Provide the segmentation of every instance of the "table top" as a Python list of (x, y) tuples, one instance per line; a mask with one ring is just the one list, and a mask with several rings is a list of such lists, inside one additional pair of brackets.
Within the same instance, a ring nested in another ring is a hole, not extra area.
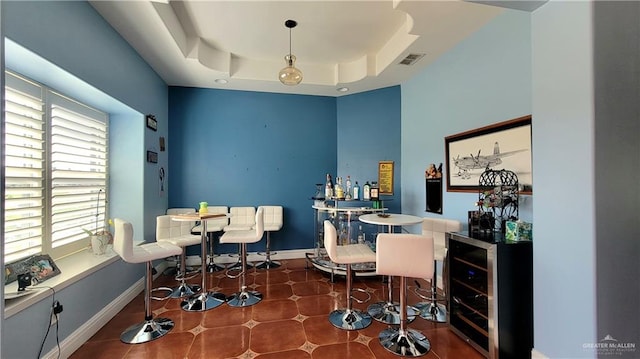
[(412, 215), (400, 214), (387, 213), (385, 214), (368, 214), (359, 216), (359, 220), (365, 223), (371, 224), (382, 225), (393, 225), (397, 226), (418, 224), (422, 222), (424, 218)]
[(181, 221), (199, 221), (205, 219), (227, 217), (227, 214), (202, 213), (196, 212), (191, 213), (179, 214), (171, 215), (172, 220)]

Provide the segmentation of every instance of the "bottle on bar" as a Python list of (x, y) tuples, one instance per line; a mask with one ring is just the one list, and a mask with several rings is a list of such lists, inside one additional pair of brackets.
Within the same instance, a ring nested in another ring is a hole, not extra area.
[(363, 200), (368, 201), (371, 199), (370, 194), (371, 196), (370, 189), (370, 185), (368, 181), (367, 180), (363, 186)]
[(352, 198), (355, 200), (359, 200), (360, 198), (360, 186), (359, 186), (357, 181), (356, 180), (355, 185), (353, 188), (353, 193)]
[(352, 199), (352, 185), (351, 180), (349, 174), (347, 177), (346, 183), (345, 194), (345, 198), (348, 200)]
[(331, 176), (329, 173), (326, 176), (325, 193), (325, 197), (327, 200), (333, 198), (334, 196), (334, 188)]

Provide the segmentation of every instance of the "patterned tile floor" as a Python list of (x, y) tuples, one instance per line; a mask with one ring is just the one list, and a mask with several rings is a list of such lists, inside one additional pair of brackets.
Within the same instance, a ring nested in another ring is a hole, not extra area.
[[(284, 260), (279, 268), (267, 270), (251, 270), (247, 275), (247, 285), (263, 294), (263, 300), (254, 306), (243, 308), (232, 308), (225, 304), (204, 312), (185, 312), (180, 307), (181, 300), (152, 301), (153, 315), (174, 319), (175, 328), (167, 335), (151, 342), (132, 345), (120, 342), (119, 337), (123, 330), (144, 318), (144, 302), (142, 292), (106, 325), (72, 355), (71, 359), (128, 358), (201, 358), (292, 359), (347, 358), (351, 359), (378, 358), (399, 358), (383, 348), (378, 341), (378, 334), (387, 327), (383, 323), (375, 322), (367, 328), (356, 331), (346, 331), (335, 328), (328, 322), (328, 313), (346, 304), (345, 285), (344, 277), (336, 276), (333, 283), (328, 274), (307, 265), (305, 259)], [(421, 358), (427, 359), (470, 359), (483, 358), (480, 354), (449, 330), (446, 324), (437, 324), (418, 318), (408, 326), (423, 332), (431, 342), (432, 350)], [(380, 277), (357, 277), (354, 281), (354, 287), (365, 289), (372, 297), (368, 303), (359, 304), (354, 301), (354, 307), (365, 310), (369, 304), (384, 300), (386, 285)], [(238, 290), (240, 280), (227, 278), (223, 272), (207, 273), (208, 288), (229, 295)], [(154, 286), (174, 286), (173, 276), (161, 275), (154, 282)], [(421, 300), (412, 292), (415, 286), (411, 285), (408, 291), (408, 302), (413, 305)], [(192, 283), (201, 283), (201, 276), (188, 281)], [(421, 286), (429, 287), (425, 281)], [(397, 287), (394, 297), (398, 298)]]

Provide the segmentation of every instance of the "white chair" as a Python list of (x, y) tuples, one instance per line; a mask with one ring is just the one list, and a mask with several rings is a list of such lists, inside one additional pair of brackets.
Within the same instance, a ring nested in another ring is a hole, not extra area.
[[(376, 272), (380, 275), (396, 276), (400, 278), (400, 308), (405, 308), (407, 304), (407, 277), (418, 278), (429, 278), (433, 273), (434, 262), (433, 257), (433, 239), (429, 237), (415, 234), (389, 233), (381, 233), (377, 235), (376, 246)], [(431, 348), (429, 340), (419, 331), (407, 328), (407, 311), (401, 310), (399, 327), (389, 326), (379, 334), (380, 343), (385, 349), (397, 355), (413, 357), (426, 354)]]
[(114, 219), (115, 233), (113, 246), (113, 250), (127, 263), (146, 263), (144, 300), (145, 302), (145, 317), (143, 322), (134, 325), (128, 328), (121, 334), (120, 338), (122, 342), (130, 344), (144, 343), (158, 338), (166, 334), (174, 327), (174, 323), (171, 319), (165, 318), (153, 318), (150, 303), (152, 287), (153, 273), (152, 261), (180, 254), (182, 252), (181, 248), (170, 243), (166, 242), (147, 243), (137, 246), (133, 246), (133, 227), (130, 223), (118, 218)]
[[(207, 272), (213, 272), (224, 269), (226, 267), (216, 264), (214, 261), (215, 256), (214, 251), (215, 234), (223, 231), (224, 229), (229, 223), (228, 217), (224, 217), (222, 218), (215, 218), (207, 220), (208, 257)], [(208, 213), (215, 214), (228, 214), (228, 206), (208, 206)], [(192, 229), (192, 233), (200, 235), (202, 230), (202, 224), (198, 224)]]
[(265, 260), (257, 265), (256, 266), (257, 269), (268, 269), (280, 267), (280, 263), (271, 260), (270, 239), (270, 233), (273, 231), (279, 231), (283, 225), (283, 206), (261, 206), (258, 208), (263, 208), (264, 212), (264, 229), (266, 233)]
[[(442, 261), (442, 276), (443, 280), (447, 277), (446, 258), (447, 251), (446, 248), (446, 241), (445, 236), (447, 232), (458, 232), (462, 230), (462, 223), (456, 220), (426, 217), (422, 223), (422, 235), (433, 238), (434, 248), (434, 270), (433, 277), (431, 281), (431, 288), (426, 296), (420, 294), (419, 289), (415, 292), (422, 298), (427, 300), (419, 303), (414, 306), (420, 311), (420, 317), (432, 321), (442, 323), (447, 322), (447, 307), (446, 300), (442, 299), (438, 299), (437, 289), (437, 261)], [(445, 303), (438, 303), (440, 301)]]
[(186, 283), (186, 280), (193, 278), (196, 274), (188, 275), (186, 269), (186, 247), (190, 245), (200, 244), (201, 240), (200, 236), (192, 235), (191, 230), (193, 222), (175, 221), (171, 219), (171, 215), (159, 215), (156, 220), (156, 242), (168, 242), (182, 248), (182, 252), (180, 258), (180, 267), (179, 271), (176, 275), (176, 280), (180, 281), (180, 285), (174, 289), (171, 298), (179, 298), (193, 295), (201, 290), (200, 285), (190, 285)]
[[(238, 230), (245, 231), (253, 229), (255, 225), (255, 220), (256, 208), (247, 206), (247, 207), (236, 206), (229, 208), (229, 212), (230, 216), (229, 220), (229, 224), (223, 228), (224, 232), (234, 231)], [(239, 257), (238, 260), (235, 264), (228, 266), (228, 268), (237, 268), (241, 266), (241, 260)], [(240, 247), (238, 253), (242, 252)], [(248, 266), (252, 266), (251, 264), (247, 264)], [(236, 256), (233, 254), (229, 256)]]
[(367, 244), (359, 244), (337, 245), (338, 238), (336, 227), (328, 220), (324, 220), (324, 242), (325, 248), (329, 257), (334, 263), (346, 265), (346, 296), (347, 302), (346, 308), (334, 310), (329, 314), (329, 322), (338, 328), (348, 330), (356, 330), (365, 328), (371, 324), (373, 318), (367, 313), (353, 308), (351, 300), (355, 300), (359, 303), (364, 303), (370, 299), (370, 294), (365, 292), (369, 297), (364, 300), (360, 300), (352, 296), (352, 278), (353, 274), (352, 269), (352, 264), (360, 263), (375, 262), (376, 255)]
[(247, 243), (254, 243), (259, 241), (264, 235), (264, 228), (263, 209), (259, 208), (256, 212), (254, 217), (255, 225), (255, 229), (241, 230), (236, 230), (226, 231), (220, 238), (220, 243), (239, 243), (241, 251), (240, 255), (241, 265), (241, 269), (239, 275), (229, 275), (230, 268), (227, 271), (227, 276), (234, 278), (240, 277), (240, 288), (239, 292), (233, 294), (227, 298), (227, 305), (234, 307), (244, 307), (253, 305), (259, 302), (262, 298), (262, 294), (256, 291), (251, 291), (247, 290), (246, 282), (247, 264)]

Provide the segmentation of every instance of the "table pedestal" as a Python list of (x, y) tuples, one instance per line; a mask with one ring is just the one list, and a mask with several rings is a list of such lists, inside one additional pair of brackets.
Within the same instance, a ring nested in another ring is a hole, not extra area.
[[(215, 308), (226, 302), (226, 297), (224, 294), (216, 292), (209, 292), (207, 289), (207, 282), (206, 278), (207, 270), (207, 218), (212, 218), (221, 215), (196, 214), (202, 222), (201, 239), (201, 268), (202, 282), (201, 284), (202, 292), (191, 296), (187, 299), (182, 301), (181, 304), (182, 309), (186, 311), (204, 311)], [(180, 221), (180, 218), (187, 218), (187, 215), (178, 215), (173, 218)]]

